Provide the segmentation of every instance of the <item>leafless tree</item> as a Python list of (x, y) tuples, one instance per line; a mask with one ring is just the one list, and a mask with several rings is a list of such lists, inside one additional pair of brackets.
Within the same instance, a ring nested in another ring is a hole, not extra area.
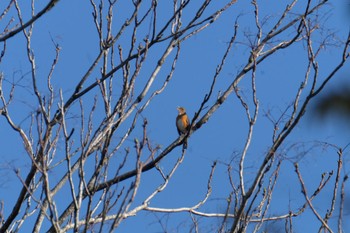
[[(267, 232), (272, 223), (283, 223), (284, 232), (293, 232), (298, 220), (311, 211), (320, 232), (343, 232), (344, 203), (346, 199), (346, 183), (348, 176), (343, 167), (345, 147), (324, 142), (316, 143), (318, 148), (323, 147), (333, 148), (337, 158), (335, 165), (329, 165), (330, 172), (319, 174), (319, 184), (315, 186), (307, 183), (298, 162), (305, 154), (306, 148), (297, 158), (291, 158), (291, 152), (297, 145), (288, 146), (288, 140), (315, 98), (326, 89), (327, 85), (348, 61), (350, 37), (342, 38), (326, 26), (331, 6), (327, 0), (290, 1), (286, 3), (278, 3), (279, 7), (266, 6), (264, 1), (253, 0), (249, 4), (234, 0), (218, 1), (207, 0), (201, 1), (179, 0), (170, 1), (144, 0), (123, 1), (109, 0), (90, 0), (91, 21), (82, 26), (94, 27), (98, 51), (86, 69), (81, 71), (82, 77), (57, 77), (56, 71), (60, 65), (62, 47), (52, 38), (55, 54), (45, 76), (37, 71), (40, 64), (35, 55), (48, 52), (33, 49), (36, 25), (44, 20), (51, 12), (58, 11), (62, 1), (52, 0), (41, 7), (39, 1), (32, 0), (30, 4), (15, 0), (1, 2), (0, 65), (13, 55), (8, 51), (12, 41), (22, 44), (17, 49), (25, 49), (30, 70), (29, 74), (22, 74), (19, 79), (10, 78), (12, 74), (1, 72), (0, 77), (1, 121), (7, 134), (16, 134), (18, 142), (13, 148), (19, 154), (24, 147), (25, 156), (29, 169), (23, 169), (16, 162), (7, 163), (16, 178), (18, 190), (14, 203), (0, 202), (0, 232), (24, 232), (30, 229), (34, 232), (111, 232), (117, 229), (123, 221), (135, 218), (143, 212), (168, 215), (186, 212), (191, 226), (182, 227), (181, 232), (202, 232), (209, 224), (201, 219), (218, 219), (220, 224), (211, 224), (210, 232)], [(217, 25), (217, 21), (225, 14), (230, 16), (231, 24), (221, 30), (231, 34), (225, 50), (212, 68), (213, 72), (203, 79), (210, 80), (210, 85), (201, 84), (207, 91), (196, 104), (196, 111), (191, 120), (191, 129), (163, 147), (152, 139), (149, 133), (149, 122), (143, 113), (156, 98), (161, 98), (171, 84), (178, 63), (182, 58), (180, 52), (188, 41)], [(201, 130), (218, 111), (221, 105), (228, 102), (228, 96), (234, 96), (238, 102), (237, 110), (246, 116), (247, 131), (238, 133), (245, 142), (242, 150), (224, 161), (219, 160), (207, 164), (211, 171), (205, 176), (207, 187), (202, 199), (188, 207), (180, 206), (172, 208), (152, 205), (152, 200), (167, 188), (177, 170), (183, 163), (186, 153), (181, 144), (195, 134), (200, 134)], [(291, 104), (278, 107), (282, 110), (278, 113), (261, 110), (257, 79), (263, 79), (258, 70), (281, 52), (290, 53), (296, 46), (304, 48), (302, 56), (307, 58), (304, 67), (294, 67), (303, 71), (301, 84), (294, 85), (295, 90), (287, 90), (295, 94), (290, 97)], [(297, 178), (300, 189), (293, 192), (302, 194), (303, 200), (297, 207), (273, 211), (271, 204), (276, 195), (282, 169)], [(249, 152), (254, 145), (255, 132), (259, 116), (263, 116), (272, 123), (271, 132), (266, 133), (265, 137), (271, 137), (271, 142), (253, 171), (247, 171)], [(227, 181), (227, 194), (222, 211), (208, 212), (205, 208), (211, 199), (217, 167), (226, 169), (226, 177), (219, 177)], [(338, 53), (338, 60), (324, 69), (317, 59), (328, 54), (326, 48), (331, 48)], [(162, 182), (145, 191), (143, 174), (149, 170)], [(327, 187), (333, 191), (322, 206), (315, 206), (314, 200), (318, 198)], [(161, 165), (169, 162), (168, 157), (176, 155), (174, 148), (182, 148), (181, 153), (168, 170)], [(56, 82), (57, 78), (70, 80), (69, 86), (73, 87), (69, 94)], [(232, 62), (231, 56), (248, 50), (246, 59)], [(167, 226), (162, 219), (157, 219), (163, 232), (168, 232)], [(224, 88), (218, 85), (223, 76), (227, 76)], [(242, 27), (243, 18), (250, 20), (250, 25)], [(328, 224), (335, 215), (338, 222), (334, 225)], [(26, 100), (18, 101), (19, 95), (29, 96)], [(24, 105), (32, 106), (30, 110), (22, 109)], [(248, 90), (243, 88), (242, 82), (249, 85)], [(284, 165), (292, 162), (294, 169)], [(141, 192), (144, 199), (136, 201)], [(1, 194), (7, 191), (2, 187)], [(229, 75), (222, 70), (229, 70)]]

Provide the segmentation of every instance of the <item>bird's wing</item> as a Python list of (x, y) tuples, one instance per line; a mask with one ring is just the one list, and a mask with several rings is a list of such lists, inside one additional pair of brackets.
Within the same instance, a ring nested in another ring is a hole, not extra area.
[(176, 119), (176, 127), (179, 135), (181, 135), (180, 127), (182, 127), (178, 124), (180, 124), (179, 120), (180, 122), (180, 116), (177, 116)]
[(187, 115), (184, 116), (185, 120), (184, 118), (184, 123), (186, 130), (189, 130), (190, 124), (189, 119)]

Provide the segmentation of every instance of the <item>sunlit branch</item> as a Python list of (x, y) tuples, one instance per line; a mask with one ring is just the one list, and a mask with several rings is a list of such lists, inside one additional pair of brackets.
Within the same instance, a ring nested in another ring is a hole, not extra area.
[(333, 232), (328, 225), (324, 220), (318, 213), (314, 207), (313, 206), (310, 199), (309, 198), (307, 192), (306, 187), (299, 170), (298, 165), (299, 164), (295, 164), (295, 170), (297, 174), (302, 188), (302, 192), (308, 204), (313, 212), (317, 218), (328, 231), (332, 233)]

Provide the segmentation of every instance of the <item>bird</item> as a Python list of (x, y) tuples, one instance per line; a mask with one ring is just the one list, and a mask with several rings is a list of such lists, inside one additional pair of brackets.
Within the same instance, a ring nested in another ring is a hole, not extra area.
[[(181, 107), (177, 107), (178, 113), (178, 114), (176, 118), (176, 124), (177, 130), (180, 136), (181, 135), (186, 134), (189, 130), (190, 129), (190, 125), (188, 117), (186, 113), (186, 112), (185, 108)], [(187, 149), (187, 139), (185, 139), (183, 144), (183, 148), (186, 149)]]

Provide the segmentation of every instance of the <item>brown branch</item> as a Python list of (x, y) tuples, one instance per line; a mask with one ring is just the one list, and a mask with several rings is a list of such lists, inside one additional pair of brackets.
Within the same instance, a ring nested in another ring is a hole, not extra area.
[[(301, 107), (292, 123), (287, 126), (287, 128), (283, 129), (271, 147), (260, 167), (254, 180), (250, 188), (247, 192), (239, 209), (237, 215), (233, 224), (230, 232), (237, 232), (239, 229), (239, 222), (240, 222), (249, 199), (263, 178), (264, 176), (266, 167), (271, 159), (274, 155), (277, 150), (298, 123), (301, 118), (306, 110), (306, 108), (313, 97), (315, 97), (324, 87), (329, 80), (334, 77), (335, 73), (343, 66), (346, 60), (347, 56), (343, 56), (342, 60), (331, 73), (315, 92), (315, 87), (311, 89), (309, 94)], [(244, 69), (240, 72), (235, 81), (229, 88), (223, 96), (225, 100), (232, 90), (236, 87), (238, 82), (243, 78), (246, 73), (246, 71), (252, 68), (252, 64), (247, 64)], [(295, 23), (300, 19), (300, 22), (295, 38), (299, 37), (303, 23), (303, 18), (307, 17), (313, 11), (323, 5), (319, 4), (309, 11), (305, 11), (304, 16), (299, 16), (297, 21)], [(261, 45), (255, 47), (259, 48), (259, 50), (251, 53), (253, 57), (259, 54), (264, 45), (272, 35), (268, 35), (263, 41)], [(219, 104), (215, 105), (207, 113), (212, 112), (216, 110), (219, 106)], [(258, 63), (265, 59), (268, 54), (266, 54), (261, 58), (256, 61)], [(349, 38), (343, 49), (347, 51), (349, 44)], [(254, 62), (251, 58), (249, 62)], [(285, 48), (283, 45), (279, 48)], [(276, 33), (272, 34), (276, 36)], [(287, 44), (290, 45), (291, 43)]]
[[(337, 197), (339, 183), (340, 181), (340, 179), (343, 161), (342, 159), (343, 151), (340, 147), (337, 153), (338, 153), (338, 163), (336, 176), (333, 191), (333, 195), (331, 201), (331, 205), (326, 214), (324, 218), (324, 221), (327, 223), (330, 218), (331, 218), (333, 213), (335, 209), (335, 205)], [(323, 226), (321, 228), (320, 226), (319, 232), (322, 230)]]
[(20, 32), (30, 26), (42, 16), (51, 10), (59, 1), (60, 0), (51, 0), (44, 8), (30, 19), (30, 20), (25, 23), (21, 24), (21, 26), (15, 29), (11, 30), (6, 34), (5, 35), (0, 37), (0, 42), (6, 41), (8, 39), (12, 37)]
[(345, 175), (343, 179), (341, 187), (340, 202), (339, 214), (338, 223), (338, 232), (343, 232), (342, 228), (343, 222), (343, 212), (345, 200), (345, 183), (348, 179), (348, 175)]
[(305, 184), (302, 178), (301, 174), (299, 170), (298, 164), (296, 162), (295, 167), (295, 172), (297, 173), (302, 189), (302, 193), (304, 196), (309, 206), (314, 214), (320, 222), (321, 222), (323, 227), (325, 227), (328, 231), (332, 233), (333, 232), (328, 225), (324, 220), (318, 213), (315, 208), (314, 208), (310, 199), (308, 196)]

